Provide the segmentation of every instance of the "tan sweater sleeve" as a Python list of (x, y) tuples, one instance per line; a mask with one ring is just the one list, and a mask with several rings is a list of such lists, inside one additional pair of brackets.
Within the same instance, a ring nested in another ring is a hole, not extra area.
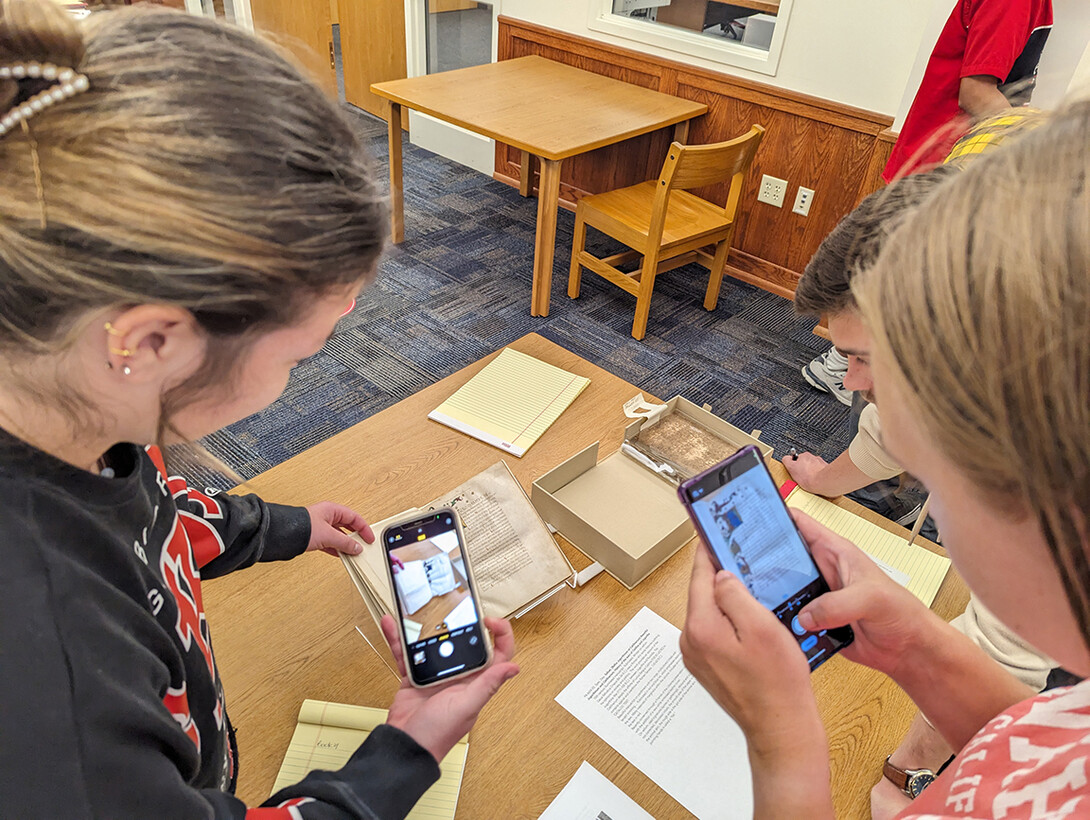
[(852, 440), (848, 449), (850, 459), (857, 468), (875, 481), (893, 478), (902, 473), (903, 469), (883, 447), (881, 441), (880, 419), (875, 405), (869, 403), (861, 412), (857, 434)]

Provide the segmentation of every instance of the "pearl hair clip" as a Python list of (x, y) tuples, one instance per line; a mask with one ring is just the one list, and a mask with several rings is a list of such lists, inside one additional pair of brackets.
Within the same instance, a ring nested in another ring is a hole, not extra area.
[(59, 67), (50, 63), (27, 62), (19, 64), (0, 66), (0, 80), (40, 79), (54, 82), (50, 86), (15, 106), (0, 118), (0, 136), (44, 109), (87, 90), (89, 86), (89, 81), (86, 75), (77, 72), (71, 68)]

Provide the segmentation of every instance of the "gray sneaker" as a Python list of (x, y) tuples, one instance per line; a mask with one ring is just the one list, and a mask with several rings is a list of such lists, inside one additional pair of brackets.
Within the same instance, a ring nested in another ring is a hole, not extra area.
[(829, 393), (841, 403), (848, 406), (852, 405), (852, 392), (844, 388), (843, 380), (847, 372), (847, 359), (833, 347), (814, 359), (807, 365), (801, 369), (804, 379), (813, 387), (818, 390)]

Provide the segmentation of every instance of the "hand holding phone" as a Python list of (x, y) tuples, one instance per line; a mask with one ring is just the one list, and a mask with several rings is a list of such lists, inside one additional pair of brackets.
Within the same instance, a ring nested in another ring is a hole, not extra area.
[(412, 685), (422, 687), (436, 685), (471, 673), (488, 665), (491, 655), (491, 639), (483, 624), (484, 619), (459, 518), (453, 508), (441, 508), (423, 513), (416, 512), (388, 524), (382, 534), (381, 540), (387, 560), (388, 577), (398, 611), (398, 634), (408, 678)]
[(746, 446), (731, 457), (681, 484), (678, 493), (708, 548), (714, 565), (735, 575), (758, 601), (773, 613), (793, 635), (806, 656), (812, 670), (853, 640), (850, 626), (808, 632), (798, 621), (798, 613), (806, 604), (829, 590), (799, 533), (756, 447)]
[(483, 622), (494, 638), (493, 658), (489, 666), (475, 675), (464, 676), (438, 687), (419, 687), (411, 683), (407, 674), (399, 628), (393, 616), (383, 616), (381, 626), (402, 676), (402, 684), (389, 708), (388, 723), (408, 734), (438, 761), (442, 760), (454, 745), (469, 732), (483, 707), (505, 682), (516, 675), (520, 668), (510, 660), (516, 651), (511, 625), (506, 619), (486, 618)]

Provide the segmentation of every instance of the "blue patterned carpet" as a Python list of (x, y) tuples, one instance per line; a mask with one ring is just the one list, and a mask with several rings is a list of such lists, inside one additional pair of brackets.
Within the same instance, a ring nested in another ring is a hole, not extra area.
[[(656, 282), (647, 334), (641, 343), (629, 336), (635, 298), (586, 272), (580, 299), (572, 301), (565, 294), (574, 215), (560, 210), (550, 316), (536, 319), (528, 315), (537, 200), (521, 197), (515, 189), (406, 143), (404, 164), (406, 241), (389, 249), (381, 264), (381, 275), (320, 353), (297, 367), (283, 396), (266, 410), (207, 438), (204, 445), (244, 477), (252, 477), (530, 332), (536, 332), (655, 395), (668, 398), (679, 393), (699, 404), (710, 403), (714, 412), (748, 432), (756, 427), (780, 455), (791, 446), (833, 456), (846, 446), (847, 408), (805, 384), (798, 369), (828, 344), (810, 332), (815, 321), (794, 316), (791, 302), (726, 277), (717, 309), (710, 313), (701, 307), (707, 272), (694, 265), (666, 274)], [(385, 180), (387, 154), (385, 123), (353, 110)], [(226, 487), (229, 483), (181, 456), (176, 466), (195, 480)], [(588, 245), (601, 256), (611, 241), (591, 231)]]

